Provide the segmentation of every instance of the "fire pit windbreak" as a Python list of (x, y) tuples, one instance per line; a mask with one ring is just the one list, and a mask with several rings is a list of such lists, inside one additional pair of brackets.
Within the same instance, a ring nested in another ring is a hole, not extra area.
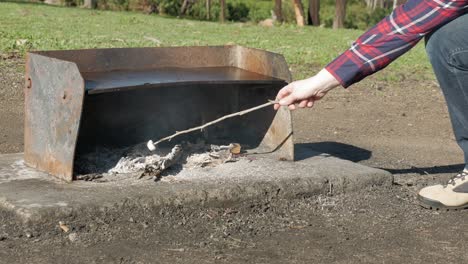
[[(161, 138), (185, 129), (203, 124), (227, 114), (256, 106), (274, 98), (278, 90), (292, 80), (285, 59), (280, 55), (264, 51), (236, 46), (211, 47), (129, 48), (30, 52), (27, 57), (25, 95), (25, 160), (28, 165), (67, 181), (72, 181), (77, 174), (74, 163), (82, 156), (103, 148), (115, 149), (128, 147), (153, 139)], [(183, 142), (194, 142), (201, 139), (212, 144), (240, 143), (248, 153), (270, 153), (281, 160), (293, 160), (292, 124), (290, 111), (283, 108), (276, 112), (271, 107), (220, 123), (203, 131), (182, 136), (169, 143), (173, 145)]]

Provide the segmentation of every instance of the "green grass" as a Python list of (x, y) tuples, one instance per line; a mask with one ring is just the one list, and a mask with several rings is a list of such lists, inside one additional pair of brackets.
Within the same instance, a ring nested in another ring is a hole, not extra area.
[[(56, 7), (39, 4), (0, 2), (0, 53), (19, 52), (23, 55), (26, 50), (43, 50), (120, 47), (175, 46), (200, 45), (215, 45), (234, 44), (263, 49), (283, 54), (292, 66), (293, 74), (296, 79), (312, 75), (318, 69), (324, 66), (331, 60), (349, 47), (352, 41), (364, 32), (357, 30), (336, 30), (308, 27), (301, 28), (291, 25), (287, 25), (271, 28), (266, 28), (251, 24), (233, 23), (221, 24), (213, 22), (204, 22), (128, 12), (96, 11), (77, 8)], [(431, 77), (431, 70), (422, 45), (419, 45), (410, 52), (391, 65), (379, 78), (390, 81), (398, 81), (401, 75), (411, 76), (417, 79)], [(157, 39), (160, 43), (156, 43), (148, 38)]]

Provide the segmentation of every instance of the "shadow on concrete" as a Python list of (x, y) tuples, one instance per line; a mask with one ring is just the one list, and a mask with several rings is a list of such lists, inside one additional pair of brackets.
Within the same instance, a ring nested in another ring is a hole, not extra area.
[[(319, 142), (315, 143), (303, 143), (295, 144), (295, 160), (298, 161), (306, 159), (315, 156), (331, 156), (350, 161), (357, 162), (367, 160), (372, 157), (372, 152), (362, 148), (347, 144), (336, 142)], [(450, 173), (460, 173), (464, 168), (465, 164), (451, 164), (449, 165), (438, 165), (427, 167), (417, 167), (413, 166), (409, 168), (384, 168), (380, 167), (378, 168), (389, 172), (393, 174), (403, 174), (414, 173), (422, 175), (426, 175)]]
[(464, 168), (465, 164), (454, 164), (450, 165), (435, 166), (429, 167), (417, 167), (413, 166), (410, 168), (404, 169), (400, 169), (378, 168), (384, 170), (385, 170), (393, 174), (400, 174), (415, 173), (421, 175), (441, 174), (448, 173), (460, 173)]
[(295, 144), (295, 160), (298, 161), (306, 159), (313, 156), (322, 155), (327, 155), (336, 157), (342, 159), (357, 162), (368, 159), (372, 156), (372, 152), (368, 150), (351, 145), (337, 142), (319, 142), (315, 143), (303, 143)]

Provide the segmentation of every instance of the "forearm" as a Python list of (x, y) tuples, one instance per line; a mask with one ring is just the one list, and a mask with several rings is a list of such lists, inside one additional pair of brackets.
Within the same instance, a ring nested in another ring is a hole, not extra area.
[(341, 85), (340, 84), (340, 83), (334, 75), (329, 72), (326, 68), (324, 68), (318, 73), (313, 77), (315, 82), (320, 86), (327, 92)]
[(420, 39), (438, 27), (467, 12), (468, 0), (456, 0), (452, 1), (446, 0), (409, 0), (406, 4), (402, 5), (397, 8), (387, 17), (357, 39), (350, 49), (346, 51), (325, 67), (341, 84), (343, 87), (347, 87), (384, 68), (394, 60), (409, 50), (418, 43)]

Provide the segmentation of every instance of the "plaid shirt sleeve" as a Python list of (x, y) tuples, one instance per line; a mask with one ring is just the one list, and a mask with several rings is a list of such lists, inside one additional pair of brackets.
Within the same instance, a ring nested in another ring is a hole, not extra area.
[(394, 60), (409, 50), (418, 43), (420, 39), (438, 27), (454, 19), (459, 16), (468, 12), (468, 0), (409, 0), (407, 3), (396, 8), (389, 16), (385, 18), (357, 39), (352, 45), (350, 49), (346, 51), (325, 67), (341, 84), (345, 88), (384, 68)]

